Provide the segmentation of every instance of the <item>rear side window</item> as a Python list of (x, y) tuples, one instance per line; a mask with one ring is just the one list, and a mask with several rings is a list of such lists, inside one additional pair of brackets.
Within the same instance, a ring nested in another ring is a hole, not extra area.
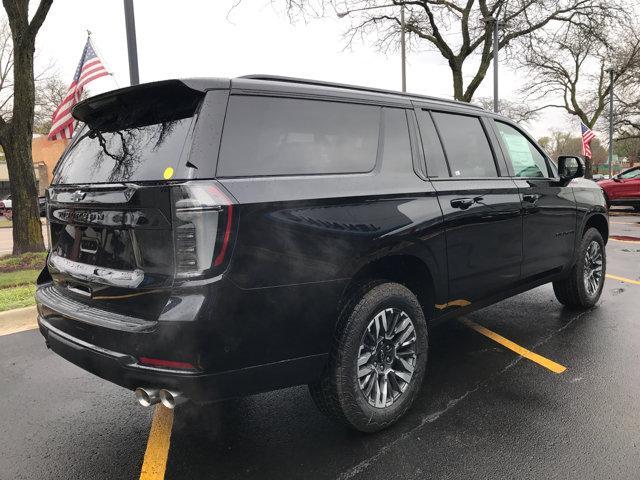
[(347, 173), (361, 173), (371, 171), (375, 165), (377, 153), (381, 107), (314, 100), (245, 96), (230, 96), (222, 138), (217, 175), (223, 177)]
[(391, 108), (384, 108), (384, 122), (385, 126), (384, 131), (383, 154), (382, 159), (383, 167), (386, 171), (403, 172), (412, 172), (412, 158), (411, 147), (406, 114), (403, 109)]
[(444, 148), (451, 172), (453, 177), (468, 177), (473, 178), (494, 177), (498, 175), (492, 151), (484, 129), (478, 117), (438, 112), (434, 112), (433, 117)]

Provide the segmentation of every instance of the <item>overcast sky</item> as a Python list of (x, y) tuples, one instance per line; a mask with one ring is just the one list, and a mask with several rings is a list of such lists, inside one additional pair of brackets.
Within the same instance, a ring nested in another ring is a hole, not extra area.
[[(400, 90), (400, 61), (397, 52), (385, 54), (358, 40), (350, 49), (346, 49), (343, 34), (350, 22), (334, 17), (291, 24), (283, 9), (278, 9), (278, 3), (267, 0), (243, 0), (237, 8), (230, 10), (236, 0), (134, 0), (141, 82), (170, 78), (202, 76), (217, 77), (232, 77), (253, 73), (267, 73), (311, 78)], [(97, 80), (89, 86), (91, 94), (129, 85), (128, 64), (122, 0), (55, 0), (39, 36), (37, 48), (37, 63), (43, 65), (52, 61), (65, 82), (71, 80), (86, 39), (86, 29), (91, 30), (95, 46), (113, 76)], [(450, 98), (452, 94), (450, 71), (443, 58), (434, 51), (423, 49), (409, 52), (407, 71), (407, 90), (412, 92)], [(567, 128), (567, 119), (560, 111), (551, 111), (527, 128), (536, 136), (541, 136), (554, 126)], [(523, 80), (506, 67), (501, 69), (501, 96), (512, 99)], [(492, 75), (488, 75), (475, 96), (492, 96)]]

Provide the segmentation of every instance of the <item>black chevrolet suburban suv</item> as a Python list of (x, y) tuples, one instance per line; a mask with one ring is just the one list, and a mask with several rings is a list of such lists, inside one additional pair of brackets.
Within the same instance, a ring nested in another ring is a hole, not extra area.
[(241, 78), (170, 80), (130, 87), (89, 98), (76, 106), (72, 113), (82, 126), (57, 166), (47, 197), (51, 249), (36, 292), (39, 326), (49, 348), (87, 371), (134, 391), (143, 406), (161, 402), (171, 408), (182, 399), (205, 403), (306, 383), (319, 409), (335, 420), (362, 431), (377, 431), (396, 421), (409, 407), (421, 386), (427, 360), (429, 326), (435, 322), (456, 317), (551, 281), (558, 301), (570, 308), (589, 308), (596, 303), (603, 289), (608, 220), (603, 192), (595, 183), (582, 179), (582, 158), (562, 156), (555, 165), (529, 135), (508, 119), (467, 104), (423, 96), (291, 78), (255, 75)]

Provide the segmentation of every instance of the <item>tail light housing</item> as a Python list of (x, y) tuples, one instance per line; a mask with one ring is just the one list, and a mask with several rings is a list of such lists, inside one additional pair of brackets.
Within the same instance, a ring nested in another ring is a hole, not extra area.
[(174, 237), (176, 277), (187, 278), (215, 275), (225, 269), (230, 257), (236, 223), (236, 214), (233, 197), (214, 181), (195, 181), (173, 186), (172, 198), (174, 217)]

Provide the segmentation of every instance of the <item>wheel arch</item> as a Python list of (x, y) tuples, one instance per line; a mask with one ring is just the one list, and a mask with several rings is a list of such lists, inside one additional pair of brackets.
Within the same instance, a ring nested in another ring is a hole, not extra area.
[(609, 225), (608, 220), (606, 216), (600, 213), (593, 213), (586, 218), (581, 234), (581, 238), (589, 228), (596, 228), (600, 233), (606, 245), (608, 241), (609, 233)]
[(421, 305), (427, 321), (433, 318), (435, 310), (436, 287), (432, 273), (426, 263), (416, 256), (407, 254), (399, 254), (379, 258), (364, 265), (357, 271), (345, 289), (342, 303), (346, 301), (354, 290), (363, 283), (370, 280), (385, 280), (402, 284), (414, 293)]

